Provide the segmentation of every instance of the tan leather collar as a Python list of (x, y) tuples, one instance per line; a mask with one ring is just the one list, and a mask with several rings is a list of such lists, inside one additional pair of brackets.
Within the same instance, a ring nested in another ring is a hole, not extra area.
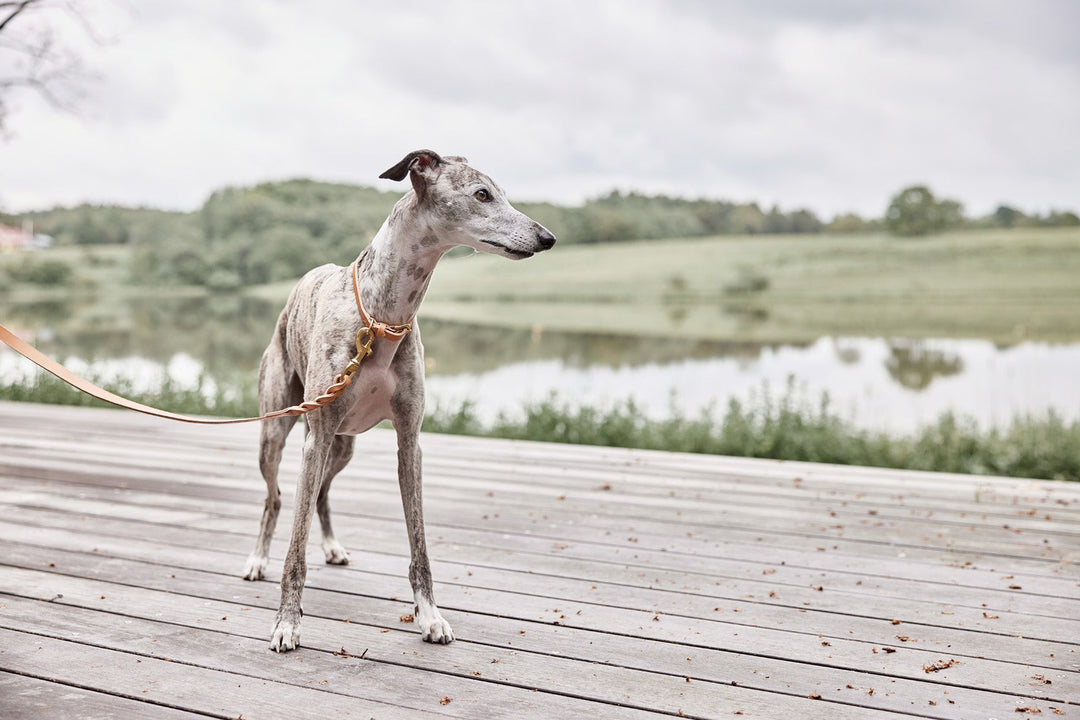
[(394, 341), (401, 341), (410, 331), (415, 318), (402, 325), (391, 325), (372, 319), (366, 312), (362, 303), (358, 277), (359, 269), (359, 260), (352, 262), (351, 267), (352, 281), (356, 305), (363, 325), (377, 337)]

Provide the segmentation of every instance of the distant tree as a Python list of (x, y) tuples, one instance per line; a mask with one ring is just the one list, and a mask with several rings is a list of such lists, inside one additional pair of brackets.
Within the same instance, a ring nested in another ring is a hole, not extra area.
[(763, 222), (761, 230), (765, 233), (787, 233), (792, 232), (791, 219), (781, 211), (778, 205), (774, 204), (764, 216)]
[(730, 232), (741, 234), (755, 234), (763, 231), (765, 218), (757, 203), (750, 203), (736, 206), (731, 214)]
[(718, 201), (698, 200), (692, 202), (693, 211), (701, 224), (704, 232), (708, 234), (719, 234), (732, 232), (731, 227), (731, 216), (735, 207), (733, 203), (725, 201)]
[(1001, 204), (995, 210), (993, 215), (998, 225), (1004, 228), (1009, 228), (1013, 227), (1024, 218), (1024, 213), (1007, 205)]
[(860, 216), (854, 213), (846, 213), (835, 217), (827, 226), (827, 229), (832, 232), (857, 232), (864, 229), (864, 221)]
[(1051, 211), (1047, 218), (1047, 224), (1056, 227), (1070, 227), (1080, 225), (1080, 216), (1073, 212), (1069, 211)]
[(940, 199), (938, 203), (939, 214), (944, 227), (948, 229), (962, 227), (965, 222), (964, 208), (962, 203), (958, 201), (950, 199)]
[(590, 243), (600, 243), (624, 241), (635, 238), (634, 227), (626, 217), (626, 213), (621, 212), (616, 208), (597, 204), (587, 206), (583, 211), (583, 223), (584, 241)]
[(813, 211), (805, 208), (791, 212), (789, 216), (789, 221), (790, 231), (796, 233), (820, 233), (823, 227), (823, 224)]
[(885, 219), (887, 229), (894, 234), (904, 236), (919, 236), (941, 231), (946, 226), (940, 205), (926, 186), (919, 185), (905, 188), (892, 198), (887, 209)]

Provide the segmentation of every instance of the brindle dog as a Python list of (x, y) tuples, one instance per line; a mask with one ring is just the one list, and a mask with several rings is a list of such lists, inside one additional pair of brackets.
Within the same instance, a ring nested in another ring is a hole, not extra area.
[[(348, 553), (333, 535), (328, 498), (331, 482), (352, 458), (355, 437), (385, 419), (392, 420), (398, 439), (398, 476), (411, 552), (409, 577), (414, 593), (416, 619), (425, 642), (450, 643), (455, 635), (435, 604), (424, 530), (421, 488), (421, 452), (418, 441), (424, 410), (424, 361), (419, 328), (416, 323), (402, 340), (378, 339), (346, 390), (332, 403), (307, 414), (301, 473), (297, 487), (293, 527), (281, 582), (281, 600), (269, 648), (279, 652), (295, 649), (299, 641), (302, 592), (306, 574), (305, 553), (313, 506), (318, 510), (327, 564), (348, 564)], [(555, 235), (511, 206), (501, 187), (459, 157), (441, 157), (430, 150), (414, 151), (379, 177), (402, 181), (408, 174), (413, 188), (396, 205), (368, 247), (357, 257), (362, 304), (370, 317), (387, 324), (404, 324), (414, 320), (437, 262), (451, 248), (461, 245), (513, 259), (523, 259), (554, 246)], [(259, 378), (260, 409), (265, 412), (314, 398), (333, 383), (356, 352), (355, 339), (362, 324), (355, 301), (350, 268), (327, 264), (308, 272), (293, 289), (262, 359)], [(267, 568), (269, 547), (281, 504), (277, 476), (282, 450), (295, 417), (262, 422), (259, 465), (268, 490), (258, 540), (243, 572), (246, 580), (262, 579)]]

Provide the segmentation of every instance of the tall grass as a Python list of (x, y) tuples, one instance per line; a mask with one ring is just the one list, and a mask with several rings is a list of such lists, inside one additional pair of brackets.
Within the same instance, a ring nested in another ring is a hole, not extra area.
[[(936, 471), (1080, 481), (1080, 421), (1067, 422), (1053, 412), (1043, 417), (1019, 417), (1006, 429), (980, 430), (973, 420), (948, 413), (913, 434), (900, 436), (856, 428), (832, 409), (825, 394), (815, 406), (808, 406), (790, 387), (777, 399), (766, 391), (751, 404), (732, 400), (722, 415), (708, 409), (694, 418), (675, 413), (665, 420), (651, 419), (630, 399), (605, 408), (572, 405), (554, 396), (525, 406), (521, 415), (500, 415), (490, 426), (482, 423), (471, 405), (433, 411), (425, 419), (424, 430), (433, 432), (555, 442)], [(236, 417), (255, 415), (257, 404), (253, 381), (223, 393), (211, 393), (206, 377), (195, 387), (181, 387), (167, 378), (153, 392), (139, 391), (126, 381), (108, 383), (111, 391), (139, 402), (179, 413)], [(0, 400), (74, 405), (108, 406), (76, 391), (51, 376), (39, 375), (28, 381), (0, 384)]]
[(790, 393), (777, 401), (765, 400), (749, 406), (732, 399), (721, 419), (706, 411), (694, 419), (676, 416), (663, 420), (649, 419), (631, 399), (605, 409), (573, 406), (554, 397), (525, 406), (523, 417), (500, 416), (490, 427), (484, 427), (468, 405), (451, 411), (440, 411), (426, 417), (424, 428), (428, 431), (569, 443), (921, 470), (1080, 481), (1080, 422), (1067, 423), (1053, 412), (1042, 418), (1018, 418), (1005, 430), (980, 430), (973, 420), (946, 413), (914, 434), (899, 436), (856, 428), (830, 410), (826, 396), (816, 408), (808, 408), (792, 400)]

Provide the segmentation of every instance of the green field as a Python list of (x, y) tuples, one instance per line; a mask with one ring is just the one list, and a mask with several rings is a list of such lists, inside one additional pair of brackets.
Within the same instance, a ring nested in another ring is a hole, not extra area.
[(851, 335), (984, 338), (1006, 343), (1027, 339), (1066, 340), (1080, 339), (1080, 229), (965, 230), (921, 239), (900, 239), (883, 235), (806, 235), (742, 236), (559, 247), (528, 260), (514, 263), (484, 254), (445, 261), (436, 273), (422, 314), (475, 322), (599, 332), (632, 333), (766, 341), (806, 341), (825, 335)]

